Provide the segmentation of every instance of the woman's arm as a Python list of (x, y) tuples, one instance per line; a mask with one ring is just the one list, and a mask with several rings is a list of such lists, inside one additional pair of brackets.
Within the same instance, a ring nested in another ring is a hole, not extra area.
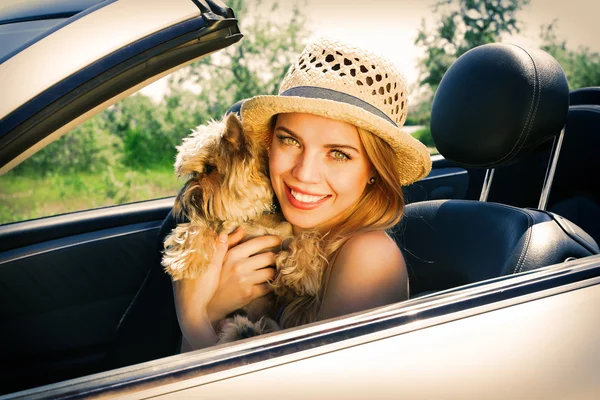
[(193, 350), (214, 345), (217, 341), (217, 337), (208, 316), (207, 307), (218, 287), (224, 258), (228, 248), (227, 235), (222, 232), (215, 244), (215, 251), (212, 259), (206, 270), (200, 277), (193, 279), (184, 279), (173, 282), (174, 297), (178, 321), (183, 335), (183, 343), (189, 345)]
[(396, 243), (383, 231), (374, 231), (365, 233), (350, 239), (343, 245), (330, 273), (319, 315), (319, 320), (330, 318), (389, 304), (408, 299), (408, 281), (405, 261)]

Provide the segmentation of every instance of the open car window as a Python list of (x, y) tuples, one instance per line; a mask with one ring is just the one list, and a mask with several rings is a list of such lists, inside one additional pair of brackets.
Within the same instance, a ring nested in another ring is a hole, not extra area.
[[(0, 185), (3, 189), (0, 195), (0, 224), (16, 222), (102, 207), (174, 196), (182, 186), (182, 181), (176, 178), (173, 168), (176, 146), (204, 116), (200, 114), (202, 108), (193, 106), (193, 101), (178, 102), (172, 97), (168, 102), (163, 96), (168, 88), (168, 77), (120, 101), (76, 127), (26, 160), (4, 175), (0, 176)], [(185, 115), (185, 120), (175, 119), (173, 115)]]

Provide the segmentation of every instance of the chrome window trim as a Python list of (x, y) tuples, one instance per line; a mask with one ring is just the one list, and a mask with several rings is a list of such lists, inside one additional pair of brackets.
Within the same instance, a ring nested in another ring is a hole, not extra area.
[[(436, 179), (440, 179), (453, 177), (463, 175), (468, 175), (468, 171), (463, 169), (459, 167), (443, 167), (445, 168), (436, 169), (432, 170), (430, 174), (426, 177), (419, 180), (419, 182), (431, 180)], [(453, 172), (443, 172), (447, 170), (453, 170)]]
[(166, 358), (90, 376), (13, 394), (16, 398), (23, 396), (32, 398), (48, 396), (66, 398), (97, 395), (110, 396), (124, 395), (147, 390), (170, 391), (175, 385), (179, 390), (220, 379), (228, 376), (281, 364), (429, 327), (589, 286), (600, 284), (600, 255), (528, 272), (511, 277), (500, 278), (447, 291), (368, 311), (260, 337), (230, 345), (224, 345)]

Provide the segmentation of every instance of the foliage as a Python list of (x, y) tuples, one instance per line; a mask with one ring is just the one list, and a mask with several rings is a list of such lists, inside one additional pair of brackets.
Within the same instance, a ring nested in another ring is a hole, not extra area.
[(426, 125), (429, 123), (431, 108), (431, 96), (425, 96), (425, 98), (417, 98), (414, 102), (409, 102), (409, 108), (407, 117), (405, 123), (407, 125)]
[(110, 122), (111, 132), (121, 140), (123, 144), (122, 164), (138, 169), (151, 167), (155, 165), (167, 165), (172, 164), (174, 157), (174, 147), (179, 138), (173, 137), (165, 118), (165, 106), (154, 104), (149, 97), (139, 93), (123, 100), (106, 111), (106, 118)]
[(554, 20), (552, 23), (542, 26), (541, 33), (542, 44), (541, 48), (553, 56), (560, 63), (564, 70), (568, 80), (570, 89), (572, 90), (584, 87), (596, 86), (600, 86), (600, 53), (596, 52), (592, 52), (589, 48), (581, 47), (576, 50), (568, 50), (566, 41), (559, 39), (556, 32), (557, 20)]
[(435, 147), (435, 144), (431, 135), (430, 127), (426, 125), (426, 127), (415, 132), (414, 132), (412, 136), (430, 148)]
[(113, 165), (120, 161), (118, 154), (122, 151), (122, 143), (120, 139), (112, 134), (103, 115), (102, 114), (85, 122), (29, 158), (26, 162), (16, 167), (14, 173), (20, 175), (26, 174), (45, 175), (52, 173), (64, 173), (74, 170), (86, 172), (94, 172), (108, 165)]
[(420, 84), (428, 87), (434, 92), (447, 69), (456, 59), (467, 51), (477, 46), (499, 41), (503, 34), (514, 34), (520, 31), (519, 23), (516, 18), (517, 12), (524, 6), (529, 3), (529, 0), (439, 0), (434, 7), (434, 12), (440, 15), (436, 28), (430, 32), (423, 21), (414, 44), (425, 48), (425, 56), (419, 61), (420, 77)]

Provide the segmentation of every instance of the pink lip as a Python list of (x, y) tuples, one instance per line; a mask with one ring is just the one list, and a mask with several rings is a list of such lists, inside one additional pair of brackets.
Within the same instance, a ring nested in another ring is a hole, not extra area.
[[(301, 202), (293, 197), (290, 189), (301, 193), (310, 194), (296, 189), (289, 186), (285, 185), (286, 190), (285, 190), (287, 198), (289, 203), (296, 208), (304, 210), (311, 210), (316, 208), (320, 206), (332, 196), (328, 195), (323, 199), (313, 203), (307, 203)], [(315, 195), (318, 196), (320, 195)]]

